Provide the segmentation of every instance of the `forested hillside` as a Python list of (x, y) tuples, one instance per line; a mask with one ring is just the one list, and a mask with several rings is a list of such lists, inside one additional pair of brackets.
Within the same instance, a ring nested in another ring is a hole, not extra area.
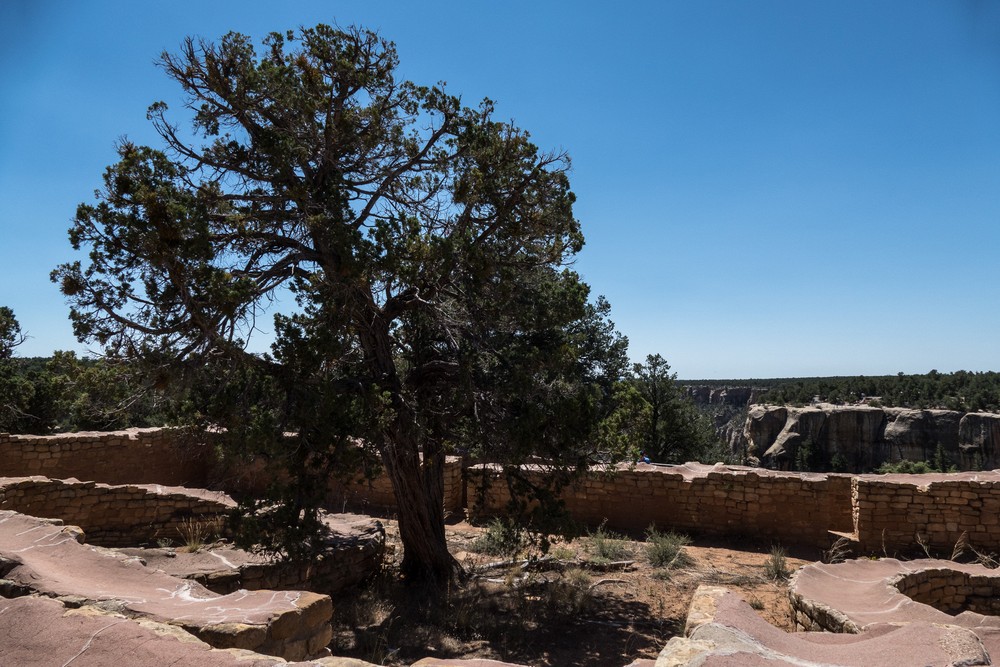
[(678, 382), (681, 386), (732, 387), (753, 387), (762, 390), (755, 396), (758, 403), (803, 405), (818, 401), (838, 404), (865, 403), (892, 407), (939, 408), (971, 412), (978, 411), (1000, 411), (1000, 373), (989, 371), (983, 372), (959, 371), (944, 374), (932, 369), (928, 374), (873, 376), (714, 380), (683, 380)]

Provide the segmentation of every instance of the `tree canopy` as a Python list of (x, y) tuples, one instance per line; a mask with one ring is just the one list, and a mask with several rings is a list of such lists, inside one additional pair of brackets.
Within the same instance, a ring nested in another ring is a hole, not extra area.
[[(469, 108), (442, 86), (423, 86), (396, 79), (397, 56), (393, 45), (370, 31), (320, 26), (269, 35), (258, 51), (247, 36), (230, 32), (217, 43), (188, 38), (177, 53), (164, 53), (158, 64), (183, 89), (192, 129), (174, 123), (164, 102), (151, 105), (148, 115), (164, 144), (159, 149), (120, 141), (118, 162), (107, 169), (95, 203), (80, 204), (69, 236), (75, 249), (88, 249), (87, 259), (60, 266), (52, 274), (70, 300), (74, 331), (81, 340), (100, 342), (110, 356), (146, 360), (154, 383), (197, 377), (188, 399), (191, 414), (224, 429), (241, 454), (269, 459), (293, 474), (279, 491), (282, 509), (247, 515), (277, 531), (314, 520), (326, 477), (378, 456), (396, 492), (406, 575), (441, 580), (456, 572), (444, 540), (442, 471), (445, 454), (463, 450), (488, 460), (517, 463), (537, 454), (561, 471), (583, 470), (597, 449), (621, 453), (628, 439), (606, 427), (618, 383), (627, 371), (626, 342), (610, 325), (607, 302), (589, 299), (589, 289), (568, 264), (584, 244), (563, 154), (542, 152), (513, 124), (495, 120), (490, 100)], [(246, 347), (269, 307), (275, 311), (271, 354), (251, 354)]]
[(644, 432), (642, 440), (645, 452), (654, 462), (683, 463), (687, 461), (700, 460), (712, 455), (719, 445), (711, 422), (679, 388), (676, 382), (676, 373), (671, 373), (669, 363), (659, 354), (647, 355), (645, 364), (633, 364), (634, 383), (639, 393), (649, 407), (643, 418)]

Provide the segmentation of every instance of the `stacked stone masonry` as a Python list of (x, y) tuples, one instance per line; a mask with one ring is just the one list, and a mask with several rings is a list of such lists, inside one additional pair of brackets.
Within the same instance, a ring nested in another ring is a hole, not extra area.
[(193, 530), (217, 535), (224, 524), (225, 516), (236, 504), (222, 493), (154, 485), (113, 485), (91, 482), (81, 482), (75, 479), (61, 480), (35, 476), (24, 478), (0, 478), (0, 510), (9, 510), (32, 516), (61, 520), (68, 524), (79, 526), (84, 530), (90, 543), (107, 547), (132, 546), (164, 540), (183, 542)]
[[(328, 495), (328, 506), (335, 509), (375, 507), (381, 509), (395, 508), (396, 502), (390, 479), (384, 473), (371, 480), (359, 477), (348, 483), (341, 483), (335, 480), (330, 481)], [(446, 513), (457, 513), (463, 509), (463, 477), (462, 458), (449, 455), (446, 459), (444, 469), (444, 508)]]
[[(72, 479), (56, 480), (37, 476), (28, 478), (0, 478), (0, 509), (62, 522), (81, 527), (88, 543), (103, 547), (126, 548), (125, 552), (143, 559), (165, 552), (172, 557), (176, 555), (173, 548), (127, 549), (143, 545), (161, 544), (182, 545), (210, 540), (224, 535), (226, 513), (236, 505), (232, 499), (219, 492), (152, 485), (109, 485)], [(304, 588), (332, 593), (354, 585), (377, 571), (384, 555), (385, 535), (380, 522), (368, 518), (323, 514), (332, 531), (327, 550), (306, 564), (285, 563), (257, 557), (247, 563), (233, 556), (218, 558), (218, 569), (179, 575), (197, 581), (216, 593), (225, 594), (242, 589), (254, 590), (265, 589), (287, 590)], [(239, 564), (224, 567), (230, 558)]]
[[(109, 484), (157, 484), (195, 488), (210, 488), (232, 493), (263, 491), (272, 480), (263, 467), (250, 464), (234, 470), (233, 464), (223, 464), (214, 456), (213, 434), (177, 428), (133, 428), (121, 431), (65, 433), (44, 436), (0, 434), (0, 477), (20, 477), (43, 476), (56, 479), (71, 478), (97, 481)], [(331, 479), (327, 503), (330, 508), (359, 507), (392, 508), (395, 503), (389, 479), (384, 473), (371, 480), (359, 478), (346, 484)], [(462, 460), (458, 457), (446, 457), (444, 476), (446, 512), (459, 512), (463, 506), (463, 483)]]
[(902, 575), (893, 584), (898, 591), (917, 602), (931, 606), (950, 615), (956, 615), (964, 611), (969, 611), (990, 616), (1000, 616), (1000, 580), (992, 576), (976, 575), (948, 568), (950, 569), (928, 569)]
[[(593, 474), (562, 495), (572, 517), (589, 524), (599, 524), (606, 519), (610, 526), (624, 530), (641, 531), (651, 526), (714, 535), (740, 535), (769, 538), (787, 544), (798, 544), (827, 548), (830, 543), (830, 530), (850, 532), (852, 528), (851, 499), (851, 478), (847, 475), (806, 474), (782, 473), (760, 469), (690, 463), (681, 466), (663, 466), (647, 464), (619, 468), (612, 474)], [(485, 515), (502, 514), (509, 500), (506, 485), (499, 481), (496, 467), (478, 466), (469, 471), (469, 504), (479, 501), (475, 511)]]
[(51, 478), (75, 477), (84, 480), (95, 480), (110, 484), (158, 484), (206, 488), (211, 470), (211, 449), (204, 435), (184, 429), (160, 428), (135, 428), (117, 432), (83, 432), (41, 436), (0, 434), (0, 477), (23, 477), (41, 475)]
[(859, 475), (852, 480), (852, 509), (854, 513), (855, 533), (862, 551), (875, 553), (912, 552), (917, 548), (947, 555), (958, 545), (964, 544), (985, 552), (1000, 550), (1000, 472), (910, 475)]
[[(748, 535), (786, 544), (828, 548), (838, 532), (851, 538), (857, 553), (918, 554), (925, 548), (947, 555), (959, 541), (983, 551), (1000, 551), (1000, 472), (917, 475), (860, 475), (797, 473), (724, 465), (709, 466), (691, 463), (680, 466), (639, 465), (619, 467), (613, 474), (595, 472), (562, 495), (570, 512), (578, 520), (593, 525), (605, 520), (617, 529), (641, 531), (649, 526), (707, 534)], [(147, 490), (139, 491), (137, 486), (156, 482), (228, 490), (227, 480), (248, 479), (242, 470), (219, 471), (220, 464), (209, 456), (208, 440), (181, 429), (134, 429), (122, 432), (24, 436), (0, 435), (0, 477), (72, 477), (130, 487), (137, 515)], [(464, 470), (461, 459), (450, 456), (445, 467), (445, 510), (458, 513), (464, 506), (483, 514), (502, 514), (508, 501), (504, 484), (497, 482), (498, 469), (480, 465)], [(346, 485), (330, 484), (328, 508), (338, 511), (347, 506), (393, 507), (395, 503), (388, 479), (384, 475), (370, 481), (359, 480)], [(86, 525), (88, 520), (71, 517), (66, 520)], [(94, 485), (94, 494), (111, 492)]]

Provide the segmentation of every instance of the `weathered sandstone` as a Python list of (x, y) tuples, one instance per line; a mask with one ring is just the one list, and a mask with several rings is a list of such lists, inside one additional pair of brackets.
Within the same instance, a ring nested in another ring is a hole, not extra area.
[(790, 583), (789, 593), (797, 626), (803, 629), (855, 634), (885, 623), (918, 625), (922, 627), (949, 625), (966, 628), (977, 635), (991, 656), (1000, 657), (1000, 573), (976, 564), (962, 564), (944, 560), (924, 559), (907, 561), (886, 558), (877, 560), (861, 559), (835, 564), (814, 563), (799, 569)]
[(272, 667), (279, 665), (297, 667), (375, 667), (369, 663), (328, 657), (306, 662), (289, 663), (280, 658), (238, 649), (216, 649), (177, 627), (144, 619), (131, 619), (123, 615), (93, 607), (69, 608), (56, 600), (36, 597), (22, 597), (14, 599), (0, 599), (0, 664), (12, 666), (53, 667), (106, 667), (110, 665), (127, 665), (131, 667), (161, 667), (165, 665), (196, 665), (200, 667)]
[(82, 544), (82, 532), (55, 521), (35, 518), (8, 511), (0, 511), (0, 594), (6, 595), (29, 593), (55, 598), (73, 606), (94, 606), (136, 618), (143, 618), (178, 626), (217, 648), (240, 648), (278, 656), (291, 660), (301, 660), (323, 653), (332, 633), (329, 621), (333, 608), (329, 596), (299, 591), (241, 591), (225, 596), (217, 595), (195, 582), (174, 577), (145, 567), (137, 560), (109, 550)]
[(874, 624), (855, 634), (832, 634), (821, 632), (787, 633), (767, 623), (735, 593), (719, 587), (702, 586), (697, 589), (691, 604), (684, 636), (672, 638), (657, 658), (654, 667), (680, 667), (689, 665), (701, 667), (776, 667), (831, 666), (899, 667), (903, 665), (942, 667), (990, 665), (990, 657), (973, 631), (952, 625), (924, 623)]
[(121, 548), (120, 552), (139, 558), (149, 567), (171, 575), (194, 580), (216, 593), (225, 594), (242, 589), (254, 590), (263, 589), (304, 589), (333, 595), (372, 576), (381, 568), (385, 550), (385, 531), (380, 521), (369, 517), (346, 514), (323, 514), (322, 519), (328, 531), (324, 541), (324, 551), (304, 563), (276, 561), (264, 555), (250, 553), (226, 544), (208, 545), (194, 552), (175, 548)]
[(940, 446), (949, 462), (963, 470), (1000, 468), (1000, 415), (951, 411), (817, 404), (803, 407), (756, 405), (750, 407), (744, 429), (749, 455), (757, 458), (768, 467), (787, 469), (795, 465), (798, 448), (807, 446), (828, 465), (838, 457), (846, 471), (859, 472), (870, 471), (885, 462), (933, 460)]

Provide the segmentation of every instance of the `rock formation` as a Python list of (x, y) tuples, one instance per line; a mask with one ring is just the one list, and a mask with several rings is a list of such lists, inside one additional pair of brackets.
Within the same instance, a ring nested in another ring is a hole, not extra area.
[(948, 560), (922, 559), (904, 561), (888, 558), (873, 560), (865, 558), (834, 564), (814, 563), (799, 569), (790, 583), (789, 594), (797, 627), (803, 629), (842, 633), (860, 633), (885, 624), (918, 626), (927, 628), (948, 626), (965, 628), (976, 634), (989, 654), (995, 657), (1000, 654), (1000, 607), (997, 603), (1000, 581), (997, 571), (978, 564), (963, 564)]
[(32, 594), (54, 598), (73, 606), (91, 606), (125, 615), (178, 626), (216, 648), (240, 648), (296, 660), (328, 654), (326, 647), (332, 636), (330, 621), (333, 605), (329, 596), (303, 591), (242, 591), (221, 597), (193, 581), (178, 578), (145, 567), (136, 560), (110, 550), (83, 544), (83, 531), (56, 521), (36, 518), (0, 509), (0, 596)]
[(943, 667), (991, 665), (990, 657), (979, 638), (969, 629), (941, 623), (875, 623), (854, 634), (832, 634), (825, 632), (807, 632), (787, 633), (767, 623), (737, 594), (720, 587), (700, 586), (695, 593), (689, 610), (684, 636), (671, 638), (655, 662), (655, 667), (800, 667), (807, 666), (863, 665), (867, 667), (897, 667), (904, 665)]
[(716, 387), (695, 385), (687, 386), (681, 387), (685, 394), (704, 412), (710, 415), (713, 419), (717, 437), (728, 446), (729, 451), (742, 458), (746, 457), (747, 442), (744, 430), (744, 413), (750, 405), (756, 402), (765, 390), (760, 388), (748, 386)]
[(941, 449), (948, 463), (963, 470), (1000, 468), (1000, 415), (981, 413), (963, 413), (954, 411), (818, 404), (805, 407), (755, 405), (750, 407), (744, 427), (748, 456), (755, 457), (768, 468), (792, 469), (804, 462), (803, 447), (812, 458), (810, 468), (848, 472), (863, 472), (873, 470), (883, 463), (903, 460), (932, 461)]

